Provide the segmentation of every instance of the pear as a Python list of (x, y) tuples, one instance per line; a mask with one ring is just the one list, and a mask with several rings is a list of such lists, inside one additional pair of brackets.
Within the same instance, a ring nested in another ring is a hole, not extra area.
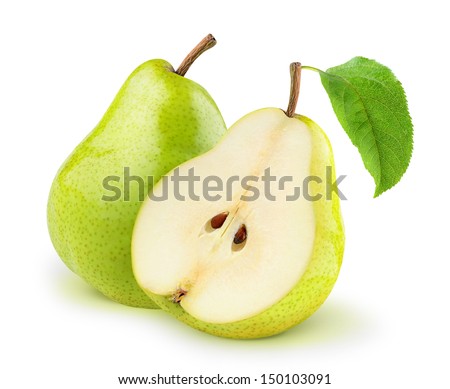
[[(328, 138), (318, 125), (306, 117), (294, 114), (300, 82), (300, 64), (291, 64), (292, 77), (290, 103), (286, 112), (276, 108), (261, 109), (246, 115), (235, 123), (218, 145), (208, 152), (181, 165), (171, 172), (155, 186), (141, 208), (134, 228), (132, 244), (133, 270), (138, 284), (160, 307), (194, 328), (222, 337), (239, 338), (267, 337), (281, 332), (303, 321), (316, 311), (330, 293), (339, 273), (344, 249), (344, 232), (338, 193), (327, 187), (335, 178), (333, 154)], [(306, 192), (300, 196), (297, 189), (306, 187)], [(179, 180), (190, 175), (192, 179)]]
[(206, 90), (196, 83), (183, 76), (198, 56), (215, 44), (215, 38), (209, 34), (189, 54), (176, 71), (168, 62), (160, 59), (151, 60), (142, 64), (127, 79), (98, 125), (75, 149), (60, 168), (52, 185), (48, 202), (48, 226), (52, 242), (58, 254), (69, 268), (110, 299), (131, 306), (151, 308), (157, 307), (138, 286), (132, 273), (130, 249), (133, 225), (140, 206), (153, 182), (157, 182), (162, 175), (181, 163), (203, 153), (213, 147), (226, 130), (223, 119), (215, 103)]

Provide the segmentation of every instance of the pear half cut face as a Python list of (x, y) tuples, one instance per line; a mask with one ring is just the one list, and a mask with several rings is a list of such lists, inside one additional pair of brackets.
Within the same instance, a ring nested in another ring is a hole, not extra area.
[[(136, 221), (133, 238), (133, 270), (139, 284), (147, 293), (165, 296), (198, 320), (211, 323), (231, 323), (251, 317), (271, 307), (290, 292), (302, 276), (311, 258), (315, 236), (315, 215), (312, 202), (301, 196), (293, 199), (310, 171), (312, 149), (312, 136), (307, 124), (297, 118), (288, 118), (280, 109), (264, 109), (245, 116), (232, 127), (227, 135), (214, 149), (180, 166), (177, 173), (172, 171), (154, 187), (150, 198), (143, 205)], [(187, 177), (191, 171), (196, 180), (178, 182), (177, 189), (173, 177)], [(272, 179), (263, 177), (269, 168)], [(206, 193), (205, 187), (218, 189)]]

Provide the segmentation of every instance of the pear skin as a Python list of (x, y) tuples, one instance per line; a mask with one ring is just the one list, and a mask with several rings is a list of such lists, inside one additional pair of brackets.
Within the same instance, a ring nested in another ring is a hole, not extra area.
[[(60, 168), (52, 185), (48, 202), (48, 226), (52, 242), (59, 256), (70, 269), (110, 299), (130, 306), (152, 308), (157, 307), (140, 288), (136, 282), (132, 272), (130, 247), (133, 227), (137, 213), (150, 188), (167, 172), (179, 164), (211, 149), (226, 130), (223, 119), (214, 101), (205, 89), (196, 83), (176, 73), (172, 66), (164, 60), (156, 59), (143, 63), (127, 79), (98, 125), (74, 150)], [(126, 174), (132, 176), (128, 189), (124, 182)]]

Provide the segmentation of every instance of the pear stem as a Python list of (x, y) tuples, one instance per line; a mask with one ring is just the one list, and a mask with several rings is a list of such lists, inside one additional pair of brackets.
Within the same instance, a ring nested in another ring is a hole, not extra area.
[(199, 42), (186, 57), (182, 62), (178, 68), (175, 73), (181, 76), (185, 76), (190, 67), (200, 55), (209, 49), (216, 45), (216, 40), (212, 34), (209, 34)]
[(301, 65), (298, 61), (290, 64), (291, 83), (290, 90), (290, 94), (288, 106), (285, 112), (287, 116), (291, 118), (294, 117), (299, 95), (300, 90), (301, 72)]

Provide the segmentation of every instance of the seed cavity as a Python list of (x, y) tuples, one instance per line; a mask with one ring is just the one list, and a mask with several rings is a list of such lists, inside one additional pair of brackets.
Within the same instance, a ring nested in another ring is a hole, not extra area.
[(233, 243), (238, 245), (243, 243), (247, 238), (247, 233), (246, 226), (243, 224), (242, 224), (236, 233), (233, 240)]
[(229, 214), (229, 212), (222, 212), (212, 218), (210, 222), (212, 228), (215, 229), (221, 228), (227, 218)]
[(183, 297), (189, 292), (181, 288), (178, 288), (174, 294), (172, 295), (171, 300), (174, 304), (175, 303), (179, 304), (183, 298)]

